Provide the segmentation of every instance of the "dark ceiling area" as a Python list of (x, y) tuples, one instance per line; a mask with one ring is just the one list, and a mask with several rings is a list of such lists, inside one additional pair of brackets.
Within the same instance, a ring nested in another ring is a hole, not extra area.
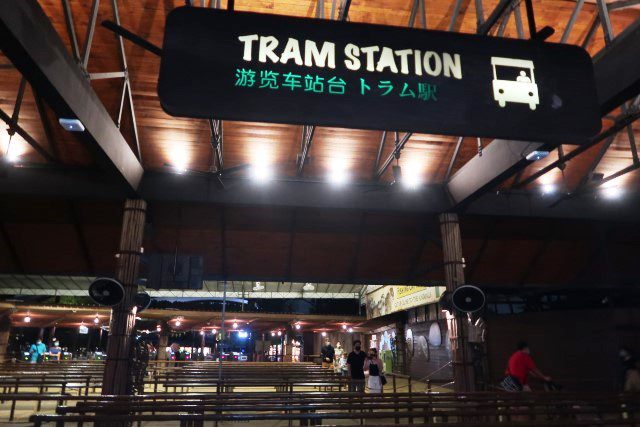
[[(216, 279), (379, 284), (439, 284), (444, 278), (438, 217), (433, 215), (336, 209), (316, 209), (156, 202), (150, 204), (145, 231), (144, 254), (192, 254), (204, 256), (204, 276), (211, 281)], [(489, 286), (526, 286), (605, 287), (613, 285), (635, 284), (638, 276), (635, 261), (640, 255), (640, 228), (634, 223), (618, 223), (588, 220), (540, 219), (461, 215), (461, 223), (467, 282)], [(121, 224), (122, 202), (54, 199), (5, 198), (0, 206), (0, 273), (87, 275), (112, 274)]]
[[(178, 254), (203, 256), (205, 280), (441, 285), (444, 275), (438, 213), (459, 212), (467, 282), (489, 287), (602, 287), (635, 285), (639, 276), (635, 266), (640, 253), (640, 201), (637, 146), (640, 100), (638, 96), (640, 8), (621, 0), (599, 8), (589, 1), (548, 0), (534, 3), (538, 27), (552, 26), (556, 32), (546, 41), (581, 45), (593, 58), (603, 131), (579, 145), (562, 144), (551, 148), (548, 156), (535, 161), (528, 156), (541, 145), (537, 142), (497, 140), (384, 130), (345, 129), (319, 126), (176, 118), (164, 113), (157, 94), (160, 57), (116, 36), (99, 23), (111, 19), (161, 47), (166, 15), (186, 3), (179, 0), (114, 2), (22, 0), (0, 10), (0, 118), (6, 127), (0, 130), (0, 273), (20, 275), (113, 275), (124, 197), (142, 198), (149, 203), (144, 239), (144, 255)], [(428, 3), (423, 28), (526, 40), (522, 28), (523, 2), (487, 2), (484, 13), (468, 0), (460, 10), (447, 0)], [(345, 16), (351, 22), (418, 27), (416, 13), (409, 0), (355, 0)], [(235, 1), (236, 10), (324, 19), (331, 17), (328, 1)], [(70, 133), (57, 124), (60, 117), (78, 117), (87, 132)], [(270, 178), (259, 183), (254, 173), (263, 169)], [(187, 2), (202, 8), (206, 2)]]

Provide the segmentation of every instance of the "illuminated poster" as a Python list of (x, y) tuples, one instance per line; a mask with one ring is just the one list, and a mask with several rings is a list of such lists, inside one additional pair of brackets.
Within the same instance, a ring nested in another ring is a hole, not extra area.
[(366, 295), (367, 318), (374, 318), (415, 307), (432, 303), (437, 302), (444, 291), (446, 287), (398, 286), (384, 286)]
[(167, 17), (158, 88), (159, 97), (164, 111), (175, 116), (388, 130), (568, 143), (581, 143), (599, 131), (601, 124), (591, 59), (586, 51), (577, 46), (437, 31), (221, 10), (208, 8), (182, 7), (173, 10)]

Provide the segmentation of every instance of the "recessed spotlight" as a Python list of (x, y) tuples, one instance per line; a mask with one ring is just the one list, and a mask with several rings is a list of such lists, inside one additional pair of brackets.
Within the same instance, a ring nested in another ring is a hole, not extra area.
[(526, 156), (526, 160), (533, 162), (541, 160), (545, 158), (549, 155), (549, 151), (540, 150), (536, 150), (531, 152)]
[(610, 186), (602, 189), (602, 193), (604, 197), (611, 200), (618, 199), (623, 195), (623, 190), (621, 187), (617, 186)]
[(273, 176), (273, 172), (272, 168), (267, 165), (261, 164), (255, 164), (257, 165), (252, 165), (251, 170), (251, 178), (258, 183), (262, 184), (267, 182), (271, 180)]
[(59, 123), (65, 130), (73, 132), (82, 132), (86, 129), (82, 123), (79, 119), (59, 118)]
[(421, 184), (421, 180), (419, 176), (417, 175), (409, 174), (405, 174), (402, 180), (401, 181), (401, 185), (405, 188), (411, 190), (415, 190), (419, 188)]
[(348, 175), (345, 171), (341, 171), (335, 170), (337, 171), (333, 171), (328, 175), (328, 179), (331, 184), (337, 186), (341, 186), (345, 185), (348, 181), (349, 179)]
[(543, 184), (541, 188), (542, 194), (552, 194), (556, 193), (557, 190), (557, 186), (554, 184)]

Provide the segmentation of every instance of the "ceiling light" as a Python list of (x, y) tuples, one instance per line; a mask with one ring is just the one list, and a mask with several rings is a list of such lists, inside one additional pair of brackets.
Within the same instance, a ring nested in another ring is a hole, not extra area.
[(93, 324), (97, 324), (101, 321), (100, 320), (98, 316), (96, 316), (93, 321), (95, 323)]
[(167, 156), (171, 162), (167, 164), (171, 167), (178, 173), (182, 174), (188, 171), (187, 170), (190, 159), (184, 147), (184, 144), (178, 143), (174, 143), (169, 149)]
[(30, 323), (31, 322), (31, 318), (30, 315), (27, 314), (24, 318), (24, 322), (26, 323)]
[(326, 337), (327, 335), (327, 333), (323, 331), (321, 334), (322, 337)]
[(348, 328), (348, 332), (351, 333), (353, 333), (353, 328)]
[(217, 334), (217, 330), (215, 329), (213, 329), (212, 332), (213, 335)]
[(233, 325), (231, 326), (235, 329), (237, 329), (238, 325), (238, 323), (234, 321)]
[(617, 186), (608, 186), (610, 187), (603, 188), (602, 193), (605, 198), (612, 200), (619, 199), (623, 194), (623, 190), (621, 187)]
[(267, 182), (271, 180), (273, 176), (273, 172), (272, 168), (267, 165), (262, 163), (258, 164), (252, 165), (251, 170), (251, 178), (258, 183), (262, 184)]
[(343, 330), (346, 330), (347, 329), (347, 325), (345, 324), (343, 324), (342, 327)]
[(343, 158), (333, 158), (329, 167), (329, 171), (327, 177), (328, 181), (333, 185), (337, 186), (341, 186), (345, 184), (349, 181), (348, 166), (347, 161)]
[(301, 325), (299, 324), (295, 324), (295, 328), (296, 330), (300, 330), (301, 329)]
[(261, 284), (261, 282), (255, 282), (255, 284), (253, 288), (254, 291), (258, 291), (263, 290), (265, 289), (264, 285)]
[(541, 187), (542, 194), (548, 195), (546, 194), (552, 194), (556, 193), (557, 189), (557, 186), (554, 184), (543, 184)]
[(303, 290), (306, 291), (312, 291), (316, 288), (315, 287), (312, 283), (305, 283), (304, 287), (303, 285)]
[(334, 170), (329, 173), (328, 178), (329, 182), (334, 185), (337, 186), (342, 186), (346, 184), (348, 182), (349, 178), (347, 172), (343, 170)]
[(275, 337), (275, 333), (273, 330), (271, 333), (272, 338), (274, 335)]
[(59, 123), (65, 130), (73, 132), (82, 132), (86, 129), (82, 123), (79, 119), (59, 118)]
[(204, 336), (205, 334), (204, 330), (201, 330), (200, 333), (201, 336)]
[(6, 155), (6, 161), (10, 163), (14, 163), (18, 161), (20, 156), (15, 150), (10, 149), (8, 153)]
[(282, 332), (280, 331), (278, 331), (277, 334), (278, 336), (282, 336)]
[(180, 320), (176, 320), (175, 322), (175, 326), (178, 327), (182, 326), (181, 325), (181, 321)]
[(532, 162), (541, 160), (545, 158), (549, 155), (549, 151), (539, 150), (535, 150), (526, 155), (526, 160), (530, 161)]
[(417, 174), (411, 174), (405, 173), (405, 174), (402, 180), (400, 181), (403, 187), (410, 190), (414, 190), (420, 187), (420, 186), (422, 182), (420, 176)]

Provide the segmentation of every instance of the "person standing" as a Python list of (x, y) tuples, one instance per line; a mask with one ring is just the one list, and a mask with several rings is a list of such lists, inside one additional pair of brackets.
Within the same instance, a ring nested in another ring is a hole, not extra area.
[(521, 391), (532, 391), (527, 380), (530, 373), (546, 382), (551, 382), (551, 377), (545, 375), (538, 369), (530, 354), (530, 350), (528, 344), (525, 342), (520, 342), (517, 346), (517, 350), (510, 356), (506, 373), (506, 375), (518, 381)]
[(328, 338), (324, 347), (321, 348), (322, 368), (332, 368), (335, 356), (335, 351)]
[(382, 381), (383, 369), (384, 369), (382, 360), (378, 358), (378, 353), (376, 348), (370, 348), (369, 355), (365, 361), (363, 369), (368, 376), (368, 386), (371, 393), (382, 393), (383, 387)]
[(623, 375), (622, 382), (624, 391), (640, 391), (640, 374), (638, 368), (637, 361), (630, 350), (626, 348), (622, 348), (619, 353), (621, 360), (623, 371)]
[(62, 351), (60, 347), (59, 343), (55, 338), (53, 341), (53, 346), (49, 348), (49, 359), (51, 360), (60, 361), (61, 359), (61, 355)]
[(44, 356), (47, 350), (46, 345), (42, 343), (42, 339), (38, 338), (35, 344), (32, 344), (29, 351), (31, 358), (31, 363), (40, 363), (44, 361)]
[(364, 391), (364, 383), (365, 377), (364, 370), (364, 366), (366, 358), (366, 354), (361, 349), (361, 341), (356, 339), (353, 343), (354, 350), (350, 352), (347, 358), (347, 372), (348, 376), (351, 380), (349, 387), (349, 391), (357, 391), (361, 392)]

